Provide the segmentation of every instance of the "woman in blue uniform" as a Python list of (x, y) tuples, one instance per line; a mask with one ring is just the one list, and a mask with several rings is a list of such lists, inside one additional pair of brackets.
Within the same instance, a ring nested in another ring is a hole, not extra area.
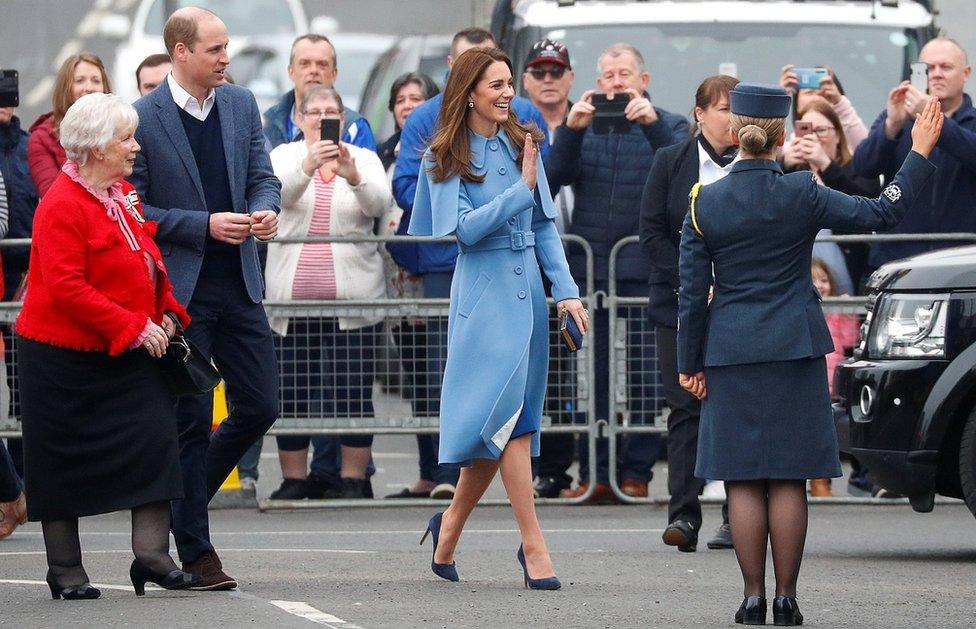
[(816, 233), (823, 228), (866, 231), (894, 226), (902, 218), (936, 167), (926, 160), (940, 135), (943, 119), (938, 101), (932, 99), (912, 129), (913, 151), (879, 199), (855, 198), (819, 185), (808, 173), (783, 174), (773, 157), (777, 146), (782, 146), (791, 97), (778, 87), (740, 83), (731, 93), (731, 132), (742, 156), (725, 179), (692, 189), (690, 209), (683, 226), (680, 250), (678, 365), (681, 386), (703, 400), (696, 477), (727, 480), (733, 542), (744, 581), (744, 598), (734, 621), (747, 624), (766, 623), (765, 574), (767, 539), (771, 542), (776, 584), (773, 614), (777, 626), (803, 623), (796, 601), (796, 584), (807, 528), (805, 479), (841, 476), (835, 431), (831, 416), (824, 356), (834, 350), (810, 272), (811, 254)]
[(438, 129), (423, 162), (408, 233), (415, 235), (457, 236), (459, 252), (451, 290), (447, 361), (442, 388), (439, 463), (463, 467), (451, 507), (430, 519), (428, 531), (433, 537), (432, 571), (446, 580), (459, 580), (452, 556), (466, 520), (499, 469), (521, 533), (522, 543), (517, 553), (527, 587), (556, 590), (559, 586), (534, 508), (531, 457), (539, 454), (539, 434), (548, 370), (548, 317), (540, 266), (552, 283), (552, 294), (559, 310), (568, 312), (584, 332), (589, 321), (570, 273), (554, 221), (556, 213), (536, 145), (544, 137), (538, 130), (520, 125), (510, 107), (514, 95), (511, 62), (500, 49), (476, 48), (461, 54), (454, 63), (441, 108)]

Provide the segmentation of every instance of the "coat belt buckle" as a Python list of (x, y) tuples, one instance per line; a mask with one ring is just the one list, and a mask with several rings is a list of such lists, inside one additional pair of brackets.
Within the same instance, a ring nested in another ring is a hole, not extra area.
[(510, 234), (511, 242), (511, 249), (517, 251), (526, 249), (525, 231), (515, 231)]

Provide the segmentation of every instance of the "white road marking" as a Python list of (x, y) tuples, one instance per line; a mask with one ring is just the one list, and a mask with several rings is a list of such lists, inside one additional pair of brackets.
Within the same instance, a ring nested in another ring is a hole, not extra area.
[[(40, 580), (12, 579), (0, 579), (0, 584), (20, 585), (41, 586), (47, 586), (47, 582)], [(132, 586), (115, 585), (95, 583), (91, 584), (98, 589), (133, 592), (134, 591)], [(162, 591), (162, 588), (155, 587), (151, 584), (147, 584), (145, 589), (150, 590)]]
[(315, 623), (336, 629), (341, 626), (344, 629), (353, 629), (355, 626), (337, 617), (319, 610), (304, 602), (276, 600), (269, 601), (269, 603), (279, 608), (288, 613)]
[[(211, 535), (215, 537), (226, 536), (286, 536), (347, 535), (410, 535), (419, 534), (423, 532), (420, 528), (400, 530), (314, 530), (292, 531), (228, 531), (222, 532), (212, 531)], [(591, 528), (562, 528), (558, 529), (543, 529), (545, 534), (579, 533), (606, 534), (635, 534), (658, 533), (664, 532), (664, 528), (637, 528), (615, 529)], [(498, 534), (519, 533), (517, 528), (497, 529), (465, 529), (465, 534)], [(81, 537), (131, 537), (131, 532), (81, 532)], [(19, 537), (41, 537), (43, 532), (18, 530), (10, 539), (15, 539)], [(344, 551), (348, 552), (362, 552), (360, 551)]]
[[(361, 550), (333, 549), (299, 548), (221, 548), (220, 553), (240, 552), (255, 553), (259, 552), (268, 553), (311, 553), (334, 554), (354, 554), (358, 555), (373, 554), (377, 554), (377, 551)], [(0, 551), (0, 556), (21, 556), (46, 555), (46, 551)], [(84, 554), (107, 554), (132, 553), (131, 549), (119, 549), (115, 550), (84, 550)]]

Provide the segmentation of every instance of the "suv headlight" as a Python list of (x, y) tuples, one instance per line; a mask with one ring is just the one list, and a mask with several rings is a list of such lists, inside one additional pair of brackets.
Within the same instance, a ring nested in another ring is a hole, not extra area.
[(948, 295), (888, 294), (881, 297), (873, 313), (871, 337), (869, 343), (869, 350), (873, 357), (882, 358), (945, 358), (945, 342)]

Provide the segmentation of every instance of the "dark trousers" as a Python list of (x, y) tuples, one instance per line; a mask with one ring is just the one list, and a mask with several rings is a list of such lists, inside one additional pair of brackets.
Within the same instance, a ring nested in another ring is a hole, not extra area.
[(241, 274), (238, 268), (236, 273), (216, 274), (201, 273), (188, 309), (193, 320), (185, 333), (206, 358), (212, 357), (226, 384), (229, 416), (211, 436), (213, 397), (209, 394), (181, 397), (177, 405), (181, 463), (184, 482), (184, 499), (172, 503), (173, 531), (181, 561), (188, 562), (213, 549), (210, 541), (207, 505), (245, 451), (268, 430), (278, 416), (278, 382), (277, 363), (272, 335), (262, 304), (254, 304), (247, 295)]
[[(374, 376), (374, 352), (382, 325), (376, 324), (364, 328), (342, 331), (336, 319), (307, 319), (295, 318), (290, 321), (288, 335), (276, 338), (281, 348), (280, 359), (282, 395), (282, 415), (286, 417), (326, 417), (349, 418), (367, 417), (373, 414), (372, 391)], [(293, 451), (307, 449), (311, 440), (320, 451), (320, 445), (327, 448), (330, 444), (321, 438), (304, 435), (277, 436), (278, 450)], [(373, 435), (344, 435), (338, 438), (341, 445), (352, 447), (371, 447)], [(323, 473), (327, 470), (316, 470), (313, 460), (313, 472)], [(332, 442), (336, 439), (325, 437)]]
[(0, 441), (0, 502), (11, 502), (17, 499), (21, 492), (21, 486), (20, 479), (15, 469), (13, 462), (2, 441)]
[[(645, 316), (628, 318), (627, 327), (627, 375), (628, 403), (631, 419), (636, 425), (649, 425), (658, 410), (655, 402), (657, 386), (654, 364), (654, 343), (650, 325)], [(619, 480), (634, 479), (649, 482), (652, 476), (652, 468), (661, 447), (661, 440), (656, 434), (632, 433), (619, 439), (617, 476)], [(595, 401), (597, 418), (611, 419), (609, 399), (611, 388), (609, 380), (609, 310), (601, 309), (595, 311), (592, 316), (593, 330), (592, 338), (595, 364)], [(606, 436), (597, 440), (596, 483), (609, 484), (609, 444)], [(639, 281), (619, 281), (616, 294), (624, 297), (647, 296), (647, 284)], [(579, 442), (580, 481), (588, 481), (589, 452), (587, 440), (582, 438)], [(606, 290), (605, 282), (603, 286), (597, 285), (597, 290)]]
[[(698, 530), (702, 523), (702, 511), (699, 497), (706, 480), (695, 477), (695, 471), (701, 408), (701, 402), (678, 384), (677, 357), (677, 328), (655, 326), (657, 356), (665, 399), (669, 407), (667, 451), (669, 472), (668, 487), (670, 497), (668, 515), (669, 523), (679, 519), (686, 520)], [(723, 507), (723, 522), (728, 522), (727, 502)]]

